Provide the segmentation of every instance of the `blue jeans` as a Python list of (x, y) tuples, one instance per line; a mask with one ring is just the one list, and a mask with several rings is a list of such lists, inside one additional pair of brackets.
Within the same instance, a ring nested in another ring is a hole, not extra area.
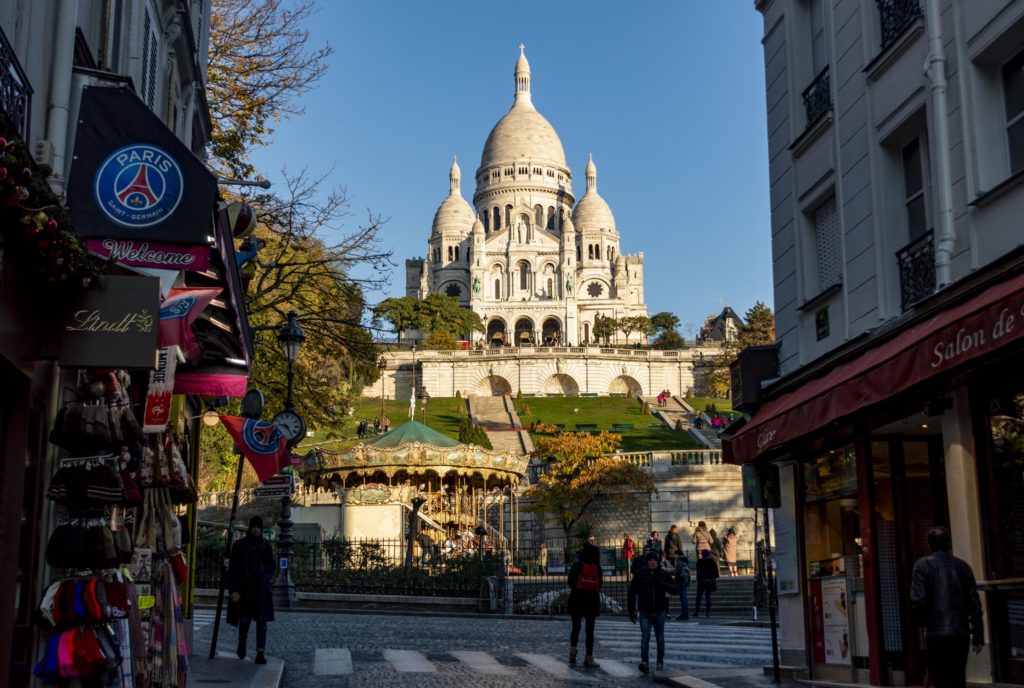
[(663, 663), (665, 650), (664, 629), (666, 618), (666, 611), (648, 613), (639, 612), (639, 621), (641, 629), (641, 661), (645, 664), (649, 664), (649, 645), (651, 630), (653, 625), (656, 638), (657, 650), (657, 663)]
[[(268, 625), (266, 620), (260, 621), (256, 621), (256, 650), (262, 653), (266, 648)], [(240, 639), (246, 639), (249, 631), (252, 618), (245, 614), (240, 614), (239, 621), (238, 631)]]
[(689, 618), (688, 591), (689, 581), (677, 584), (677, 591), (681, 604), (681, 609), (680, 616)]

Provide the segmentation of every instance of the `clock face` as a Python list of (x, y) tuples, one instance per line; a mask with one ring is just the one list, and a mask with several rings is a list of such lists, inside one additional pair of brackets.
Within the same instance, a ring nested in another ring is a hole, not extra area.
[(282, 411), (274, 417), (273, 422), (276, 423), (286, 438), (291, 443), (298, 441), (305, 433), (305, 423), (301, 417), (296, 413), (292, 411)]

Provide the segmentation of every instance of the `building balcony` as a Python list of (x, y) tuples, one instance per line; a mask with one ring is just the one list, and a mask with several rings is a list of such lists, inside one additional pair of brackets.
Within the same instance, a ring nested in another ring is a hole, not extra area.
[(904, 311), (933, 293), (936, 287), (935, 262), (935, 252), (933, 232), (930, 230), (896, 252), (896, 256), (900, 274), (901, 302)]
[(31, 101), (33, 90), (23, 69), (20, 64), (14, 51), (4, 32), (0, 28), (0, 106), (3, 110), (22, 139), (26, 144), (30, 144)]
[(878, 6), (881, 26), (881, 46), (883, 50), (895, 41), (914, 20), (923, 15), (919, 0), (876, 0)]
[(806, 113), (806, 125), (805, 129), (809, 129), (813, 125), (828, 112), (832, 109), (829, 68), (825, 67), (812, 81), (808, 87), (803, 91), (802, 96)]

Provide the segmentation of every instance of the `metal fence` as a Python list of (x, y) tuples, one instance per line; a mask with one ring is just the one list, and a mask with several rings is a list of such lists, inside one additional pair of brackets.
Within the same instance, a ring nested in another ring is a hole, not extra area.
[[(482, 550), (475, 544), (463, 547), (446, 542), (434, 545), (414, 544), (411, 570), (405, 568), (406, 541), (396, 539), (356, 539), (329, 538), (316, 542), (295, 542), (290, 567), (297, 591), (306, 592), (472, 598), (489, 600), (494, 610), (505, 614), (556, 615), (567, 613), (568, 592), (567, 575), (580, 547), (580, 541), (548, 539), (546, 555), (542, 554), (539, 545), (512, 549), (491, 546), (485, 537)], [(602, 593), (602, 612), (608, 614), (625, 614), (627, 610), (627, 592), (630, 579), (629, 564), (622, 556), (621, 541), (598, 542), (603, 579)], [(225, 527), (200, 523), (197, 544), (196, 587), (215, 588), (219, 585), (220, 568), (224, 552)], [(736, 604), (748, 610), (757, 584), (746, 577), (738, 589), (743, 599)], [(695, 557), (689, 552), (691, 576), (695, 575)], [(635, 543), (635, 555), (641, 554), (642, 540)], [(695, 582), (688, 591), (692, 600), (695, 593)], [(673, 599), (671, 609), (678, 609), (678, 602)]]

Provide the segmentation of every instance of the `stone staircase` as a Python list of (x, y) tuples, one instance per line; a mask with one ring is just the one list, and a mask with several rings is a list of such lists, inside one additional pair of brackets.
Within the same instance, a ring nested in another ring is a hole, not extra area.
[[(705, 446), (712, 449), (721, 449), (722, 445), (721, 441), (717, 434), (711, 429), (710, 424), (711, 419), (707, 415), (702, 413), (705, 424), (703, 428), (699, 429), (694, 427), (687, 421), (690, 434)], [(675, 405), (684, 409), (690, 419), (696, 411), (684, 399), (674, 395), (669, 403)]]
[(535, 450), (529, 433), (523, 428), (510, 395), (487, 397), (478, 396), (467, 399), (469, 415), (474, 424), (483, 429), (495, 450), (510, 450), (522, 454), (530, 454)]

